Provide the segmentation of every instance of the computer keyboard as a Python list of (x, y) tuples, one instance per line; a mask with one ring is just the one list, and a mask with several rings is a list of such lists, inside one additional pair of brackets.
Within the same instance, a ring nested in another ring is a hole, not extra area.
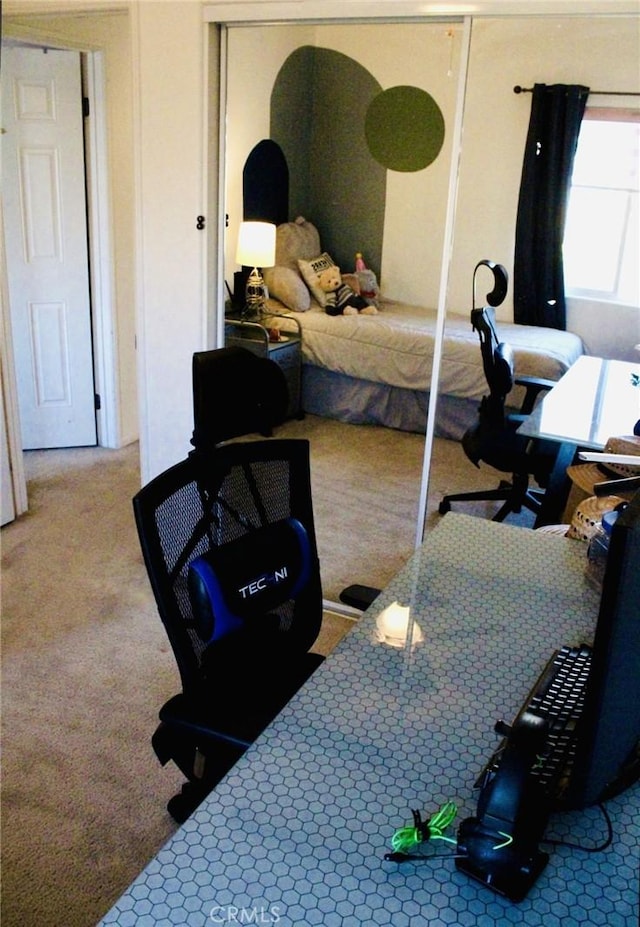
[[(553, 654), (523, 704), (514, 723), (526, 712), (544, 719), (548, 725), (548, 733), (543, 751), (539, 755), (531, 770), (531, 776), (538, 781), (544, 793), (553, 799), (561, 798), (568, 785), (574, 756), (578, 724), (584, 705), (585, 693), (591, 665), (592, 650), (587, 644), (576, 647), (564, 646)], [(486, 776), (497, 770), (506, 741), (503, 741), (490, 760), (476, 785), (480, 787), (486, 782)]]
[(578, 647), (564, 647), (555, 653), (532, 690), (525, 708), (533, 714), (545, 719), (549, 725), (545, 751), (531, 770), (532, 776), (538, 779), (545, 792), (551, 791), (555, 797), (564, 790), (565, 780), (570, 773), (575, 752), (576, 729), (583, 710), (585, 693), (591, 665), (591, 648), (585, 644)]

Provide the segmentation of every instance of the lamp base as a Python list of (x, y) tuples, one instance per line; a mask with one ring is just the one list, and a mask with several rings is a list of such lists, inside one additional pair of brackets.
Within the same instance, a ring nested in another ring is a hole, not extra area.
[(264, 308), (265, 300), (265, 286), (263, 278), (258, 269), (254, 268), (251, 272), (247, 280), (245, 292), (245, 308), (243, 314), (246, 318), (259, 316)]

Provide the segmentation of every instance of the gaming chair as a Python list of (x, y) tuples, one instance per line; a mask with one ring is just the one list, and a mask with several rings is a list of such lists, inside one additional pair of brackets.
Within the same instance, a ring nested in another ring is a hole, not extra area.
[(151, 481), (134, 496), (133, 507), (144, 559), (159, 612), (171, 644), (180, 674), (181, 690), (163, 706), (152, 744), (162, 765), (172, 760), (187, 778), (181, 793), (170, 800), (168, 810), (176, 820), (183, 821), (279, 712), (324, 659), (310, 652), (322, 622), (322, 597), (311, 495), (308, 441), (302, 440), (259, 439), (231, 440), (272, 426), (283, 419), (287, 401), (286, 382), (277, 364), (238, 347), (194, 354), (194, 449), (188, 457)]

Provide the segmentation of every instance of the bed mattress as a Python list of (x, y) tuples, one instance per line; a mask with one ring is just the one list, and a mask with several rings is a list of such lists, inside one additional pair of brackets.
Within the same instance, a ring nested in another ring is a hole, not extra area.
[[(331, 317), (315, 305), (307, 312), (293, 314), (302, 327), (303, 362), (345, 376), (404, 389), (426, 391), (430, 388), (436, 325), (436, 311), (386, 300), (382, 302), (380, 313), (372, 316), (360, 315)], [(583, 352), (582, 342), (576, 335), (551, 329), (500, 322), (497, 327), (500, 340), (509, 342), (514, 350), (516, 374), (534, 376), (557, 380)], [(468, 317), (449, 314), (447, 318), (438, 392), (454, 397), (478, 399), (486, 392), (486, 381), (484, 376), (478, 335), (472, 328)], [(279, 319), (277, 324), (287, 329), (287, 319)], [(270, 303), (275, 312), (278, 304)]]

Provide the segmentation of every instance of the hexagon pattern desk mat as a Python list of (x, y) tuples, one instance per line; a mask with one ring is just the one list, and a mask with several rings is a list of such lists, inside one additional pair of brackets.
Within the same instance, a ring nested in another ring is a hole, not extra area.
[[(449, 515), (307, 685), (148, 866), (101, 923), (123, 927), (189, 927), (233, 923), (359, 927), (366, 925), (452, 927), (524, 924), (552, 927), (591, 924), (626, 927), (638, 920), (637, 880), (640, 797), (638, 786), (608, 804), (616, 838), (606, 853), (590, 854), (554, 847), (547, 867), (524, 901), (515, 905), (456, 871), (452, 857), (400, 865), (384, 861), (394, 829), (410, 823), (412, 807), (428, 815), (450, 798), (459, 808), (453, 827), (476, 810), (473, 782), (498, 741), (492, 727), (499, 718), (511, 719), (555, 646), (591, 637), (598, 599), (584, 580), (584, 550), (581, 543), (459, 515)], [(410, 607), (424, 640), (398, 649), (381, 644), (376, 633), (376, 616), (394, 600)], [(599, 809), (553, 816), (547, 834), (589, 846), (600, 843), (606, 831)], [(446, 843), (424, 852), (448, 855)]]

